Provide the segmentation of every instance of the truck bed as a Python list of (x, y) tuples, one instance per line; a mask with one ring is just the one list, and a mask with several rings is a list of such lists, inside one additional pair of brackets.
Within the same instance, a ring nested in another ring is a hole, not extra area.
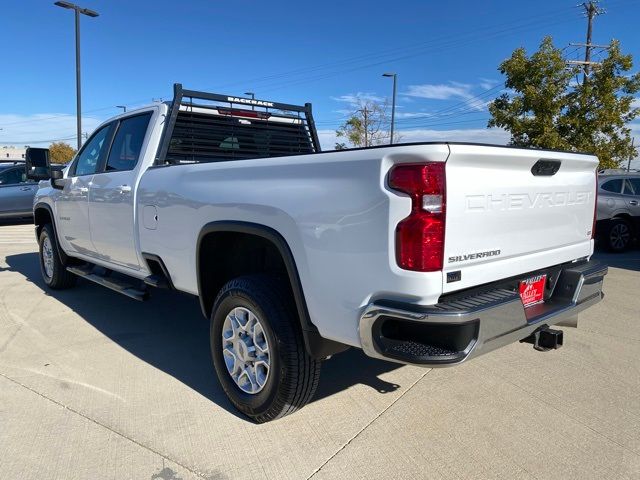
[[(358, 346), (357, 312), (379, 297), (425, 305), (436, 305), (441, 295), (525, 272), (589, 256), (592, 251), (591, 231), (593, 216), (596, 158), (585, 155), (480, 145), (440, 143), (415, 144), (228, 162), (188, 164), (150, 168), (140, 181), (138, 204), (141, 251), (155, 252), (163, 258), (177, 288), (196, 294), (199, 290), (194, 273), (198, 232), (211, 220), (247, 222), (272, 228), (285, 238), (295, 258), (311, 318), (323, 337)], [(416, 272), (399, 269), (395, 255), (395, 226), (411, 212), (411, 202), (407, 195), (390, 190), (387, 183), (388, 170), (397, 163), (446, 162), (447, 190), (445, 264), (442, 272)], [(561, 161), (561, 169), (552, 176), (532, 176), (530, 169), (541, 158)], [(145, 207), (153, 204), (159, 220), (156, 230), (145, 229)], [(447, 273), (461, 271), (459, 282), (447, 282)], [(561, 196), (567, 205), (552, 206)], [(500, 253), (484, 257), (477, 255), (487, 251)]]

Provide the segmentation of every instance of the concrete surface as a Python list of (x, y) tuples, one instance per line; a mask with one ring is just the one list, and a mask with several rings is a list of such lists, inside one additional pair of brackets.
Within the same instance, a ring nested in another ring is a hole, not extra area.
[(431, 370), (373, 361), (354, 349), (324, 363), (320, 388), (312, 403), (296, 414), (267, 425), (254, 425), (236, 414), (218, 386), (209, 358), (207, 325), (193, 297), (163, 291), (144, 305), (82, 280), (74, 291), (47, 292), (40, 278), (32, 225), (0, 225), (0, 473), (6, 479), (208, 479), (463, 478), (616, 479), (640, 477), (640, 252), (600, 256), (613, 265), (606, 280), (606, 300), (582, 315), (578, 329), (565, 329), (565, 347), (557, 352), (537, 353), (528, 345), (515, 344), (456, 368)]

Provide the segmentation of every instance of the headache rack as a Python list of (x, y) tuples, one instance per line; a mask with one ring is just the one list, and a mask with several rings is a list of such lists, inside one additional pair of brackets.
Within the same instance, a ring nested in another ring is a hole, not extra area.
[(225, 161), (305, 154), (320, 151), (319, 141), (313, 120), (310, 103), (300, 106), (242, 97), (222, 95), (183, 89), (181, 84), (174, 84), (174, 98), (170, 107), (156, 161), (158, 165)]

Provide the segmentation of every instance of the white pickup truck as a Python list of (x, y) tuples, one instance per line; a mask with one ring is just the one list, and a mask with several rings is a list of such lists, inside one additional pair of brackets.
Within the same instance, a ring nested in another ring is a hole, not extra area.
[(562, 332), (549, 327), (574, 320), (578, 312), (601, 300), (606, 267), (590, 259), (593, 249), (597, 157), (581, 154), (446, 142), (407, 144), (321, 153), (309, 105), (299, 106), (185, 90), (177, 83), (173, 101), (127, 112), (100, 125), (64, 172), (49, 169), (46, 149), (31, 149), (27, 154), (27, 175), (42, 180), (33, 205), (43, 279), (51, 289), (69, 288), (81, 277), (142, 301), (153, 287), (175, 289), (199, 297), (204, 316), (210, 319), (210, 343), (217, 376), (229, 398), (240, 411), (260, 423), (291, 413), (309, 401), (318, 383), (321, 361), (353, 345), (371, 357), (421, 366), (452, 366), (512, 342), (525, 341), (544, 351), (562, 346)]

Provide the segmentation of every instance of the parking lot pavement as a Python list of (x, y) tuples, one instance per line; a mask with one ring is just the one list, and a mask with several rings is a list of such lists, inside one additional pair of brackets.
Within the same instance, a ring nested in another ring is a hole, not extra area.
[(149, 302), (139, 303), (81, 280), (73, 291), (47, 292), (40, 278), (32, 225), (0, 225), (0, 471), (4, 478), (118, 479), (355, 478), (598, 478), (640, 478), (640, 252), (600, 256), (613, 265), (606, 279), (606, 300), (581, 315), (579, 329), (565, 329), (565, 346), (559, 351), (540, 354), (527, 345), (515, 344), (455, 368), (430, 370), (375, 361), (352, 349), (324, 363), (320, 389), (311, 404), (295, 414), (267, 425), (254, 425), (236, 414), (215, 380), (208, 349), (208, 325), (201, 315), (195, 298), (172, 292), (158, 292)]

